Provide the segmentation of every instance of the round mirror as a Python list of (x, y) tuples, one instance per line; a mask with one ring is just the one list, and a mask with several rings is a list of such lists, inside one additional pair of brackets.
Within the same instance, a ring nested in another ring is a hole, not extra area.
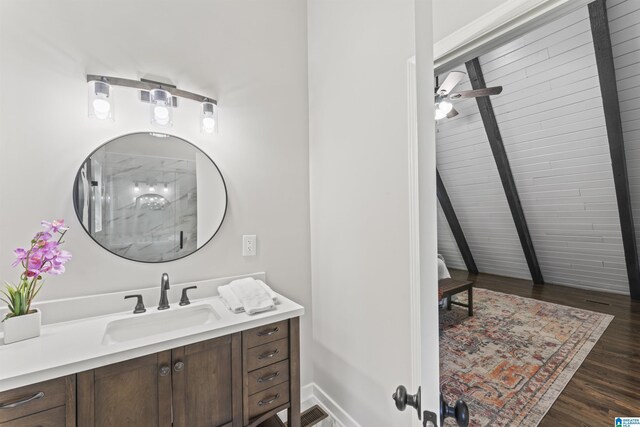
[(143, 262), (164, 262), (179, 259), (196, 251), (212, 239), (220, 227), (225, 216), (227, 205), (227, 196), (225, 182), (215, 163), (202, 151), (186, 140), (162, 133), (135, 133), (119, 137), (106, 143), (91, 153), (80, 167), (75, 180), (73, 196), (75, 211), (86, 232), (101, 246), (111, 252), (126, 259)]

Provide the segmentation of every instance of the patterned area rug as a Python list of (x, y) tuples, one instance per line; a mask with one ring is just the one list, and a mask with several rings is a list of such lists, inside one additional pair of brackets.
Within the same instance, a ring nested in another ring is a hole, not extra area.
[[(466, 308), (453, 306), (452, 311), (440, 310), (441, 331), (440, 346), (442, 392), (450, 403), (461, 396), (469, 406), (471, 426), (537, 426), (608, 326), (613, 316), (501, 293), (474, 287), (474, 317), (468, 318)], [(453, 298), (466, 303), (466, 293)], [(449, 419), (446, 426), (457, 425)]]

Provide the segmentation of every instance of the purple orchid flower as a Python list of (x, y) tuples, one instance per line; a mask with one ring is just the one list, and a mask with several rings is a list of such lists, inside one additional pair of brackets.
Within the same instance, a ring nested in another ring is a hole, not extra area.
[(12, 264), (13, 268), (22, 264), (23, 270), (17, 285), (7, 284), (8, 292), (3, 295), (8, 296), (9, 301), (4, 300), (9, 306), (11, 311), (6, 317), (20, 316), (31, 313), (31, 305), (42, 286), (43, 274), (59, 275), (65, 272), (65, 265), (72, 257), (71, 253), (60, 249), (64, 235), (68, 229), (63, 220), (56, 220), (52, 221), (40, 221), (45, 230), (35, 234), (28, 248), (15, 248), (14, 253), (16, 258)]
[(15, 248), (14, 252), (16, 256), (16, 260), (11, 264), (13, 268), (14, 267), (23, 262), (26, 258), (28, 254), (28, 253), (25, 249), (21, 248)]
[(61, 219), (59, 220), (54, 220), (50, 222), (45, 220), (41, 221), (41, 225), (44, 227), (46, 232), (48, 233), (53, 232), (53, 233), (57, 233), (68, 230), (68, 226), (67, 228), (64, 223), (64, 220)]
[(40, 245), (44, 244), (43, 243), (48, 241), (53, 237), (51, 233), (47, 232), (37, 232), (33, 239), (33, 242), (37, 242)]

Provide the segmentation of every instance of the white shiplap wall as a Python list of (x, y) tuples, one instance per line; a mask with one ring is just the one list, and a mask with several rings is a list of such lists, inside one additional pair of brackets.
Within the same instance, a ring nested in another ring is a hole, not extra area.
[(623, 131), (631, 196), (636, 232), (636, 238), (640, 243), (640, 0), (610, 0), (607, 2), (609, 20), (621, 113)]
[[(437, 123), (437, 166), (464, 232), (478, 268), (482, 272), (529, 279), (531, 278), (511, 215), (475, 100), (458, 100), (455, 105), (460, 114), (455, 118), (442, 120)], [(450, 266), (455, 260), (454, 255), (449, 248), (456, 245), (450, 233), (439, 231), (439, 248)], [(457, 90), (471, 89), (469, 80), (465, 79), (457, 86)], [(448, 225), (440, 221), (439, 230)], [(465, 66), (456, 69), (466, 72)], [(444, 73), (439, 80), (444, 79), (448, 73)]]
[[(488, 86), (503, 85), (504, 93), (491, 98), (545, 281), (621, 293), (629, 292), (603, 111), (587, 7), (585, 7), (537, 29), (481, 57), (480, 61)], [(463, 101), (456, 104), (461, 116), (438, 123), (438, 166), (481, 271), (517, 277), (529, 275), (478, 112), (475, 101)], [(640, 166), (640, 112), (640, 0), (608, 1), (618, 79), (636, 221), (640, 230)], [(485, 254), (503, 254), (506, 247), (511, 253), (506, 267), (486, 258)], [(450, 244), (450, 237), (443, 233), (438, 242), (444, 252)], [(500, 240), (488, 239), (488, 235), (500, 236)], [(458, 89), (468, 89), (468, 81)]]
[(480, 58), (487, 85), (504, 85), (504, 94), (493, 98), (494, 108), (538, 258), (546, 282), (628, 293), (628, 285), (603, 111), (588, 12), (585, 7), (537, 29)]

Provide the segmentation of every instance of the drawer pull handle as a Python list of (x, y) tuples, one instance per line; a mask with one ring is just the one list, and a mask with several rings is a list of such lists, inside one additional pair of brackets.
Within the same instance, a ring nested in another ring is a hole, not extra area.
[(271, 358), (275, 356), (275, 355), (279, 353), (279, 350), (277, 349), (273, 350), (275, 351), (265, 352), (258, 356), (258, 360), (262, 360)]
[(2, 404), (0, 404), (0, 409), (9, 409), (14, 408), (33, 401), (41, 399), (45, 396), (44, 392), (41, 391), (27, 398), (13, 402)]
[(266, 376), (261, 377), (256, 381), (259, 383), (269, 382), (272, 381), (279, 376), (279, 371), (278, 371), (274, 373)]
[(259, 406), (263, 406), (268, 405), (279, 399), (280, 395), (279, 393), (274, 396), (265, 400), (260, 400), (258, 403)]
[(279, 327), (275, 327), (273, 328), (268, 330), (264, 330), (257, 333), (257, 336), (261, 337), (266, 336), (270, 336), (278, 332), (279, 331)]

